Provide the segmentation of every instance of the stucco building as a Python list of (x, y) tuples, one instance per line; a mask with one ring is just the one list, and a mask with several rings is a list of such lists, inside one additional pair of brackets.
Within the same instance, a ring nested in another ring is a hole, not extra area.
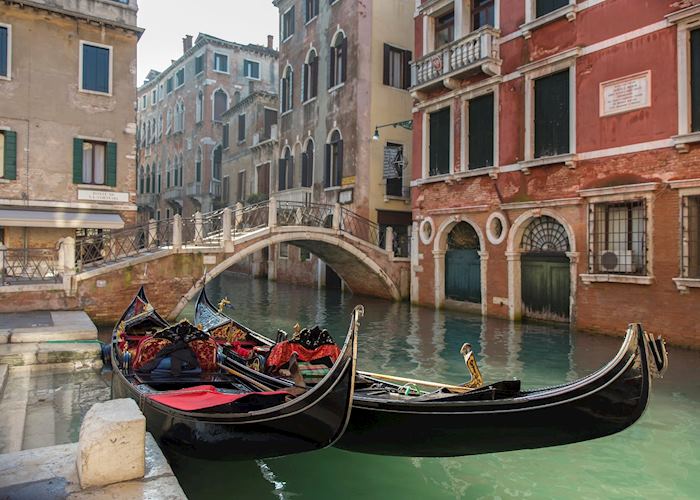
[[(309, 0), (275, 0), (280, 20), (280, 81), (279, 156), (274, 166), (272, 193), (281, 201), (332, 204), (339, 203), (379, 225), (382, 233), (390, 226), (394, 229), (396, 255), (407, 255), (409, 230), (411, 224), (408, 170), (411, 164), (411, 97), (408, 91), (410, 77), (409, 63), (412, 58), (414, 0), (329, 1)], [(276, 263), (279, 280), (290, 274), (296, 282), (305, 277), (312, 282), (333, 285), (339, 280), (313, 257), (284, 246), (272, 250), (271, 260)], [(303, 268), (297, 266), (299, 259), (303, 259)]]
[(415, 16), (416, 56), (412, 68), (412, 92), (415, 98), (413, 182), (414, 237), (412, 297), (419, 304), (467, 308), (512, 319), (539, 318), (570, 321), (577, 327), (618, 333), (634, 320), (680, 344), (698, 344), (697, 325), (700, 320), (700, 150), (698, 146), (700, 125), (700, 7), (693, 1), (640, 3), (634, 0), (597, 1), (552, 0), (431, 0), (418, 3)]
[(7, 1), (0, 8), (0, 243), (9, 248), (1, 274), (7, 277), (21, 272), (27, 260), (42, 259), (44, 266), (52, 266), (59, 239), (117, 228), (135, 222), (135, 101), (137, 42), (142, 31), (137, 25), (137, 0), (53, 0)]
[(222, 172), (223, 150), (223, 114), (234, 104), (247, 97), (252, 89), (270, 92), (277, 88), (277, 52), (272, 47), (273, 39), (269, 36), (267, 46), (235, 43), (201, 33), (194, 42), (191, 36), (183, 38), (183, 54), (162, 72), (151, 71), (146, 81), (138, 90), (138, 202), (142, 219), (167, 219), (178, 213), (188, 218), (198, 211), (208, 212), (229, 204), (231, 189)]

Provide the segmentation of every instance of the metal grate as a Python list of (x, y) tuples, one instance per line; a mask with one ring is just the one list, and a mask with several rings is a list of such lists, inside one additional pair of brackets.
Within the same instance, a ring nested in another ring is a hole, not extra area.
[(376, 246), (380, 246), (379, 233), (379, 226), (375, 223), (343, 207), (341, 211), (340, 225), (339, 226), (341, 230)]
[(700, 195), (696, 196), (682, 197), (682, 277), (689, 278), (700, 278)]
[(296, 226), (319, 227), (332, 228), (333, 206), (329, 205), (287, 201), (283, 201), (278, 203), (277, 218), (277, 223), (281, 226)]
[(43, 282), (58, 282), (60, 278), (57, 268), (58, 258), (58, 252), (54, 249), (5, 249), (0, 251), (0, 285), (15, 285), (24, 283)]
[(592, 273), (640, 275), (647, 275), (647, 224), (646, 203), (642, 200), (628, 202), (595, 204), (590, 207), (591, 227), (591, 239), (590, 244)]
[(552, 217), (546, 216), (542, 216), (532, 220), (525, 230), (522, 238), (521, 249), (524, 252), (568, 252), (570, 248), (568, 236), (565, 229), (562, 224)]

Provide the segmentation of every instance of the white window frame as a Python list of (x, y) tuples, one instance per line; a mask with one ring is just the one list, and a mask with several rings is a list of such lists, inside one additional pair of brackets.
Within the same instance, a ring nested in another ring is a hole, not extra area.
[(164, 100), (165, 94), (165, 88), (163, 83), (160, 83), (158, 89), (159, 98), (159, 102), (161, 102)]
[[(226, 74), (230, 74), (230, 58), (228, 54), (221, 52), (214, 52), (213, 57), (213, 66), (212, 70), (217, 73)], [(217, 69), (217, 56), (221, 56), (226, 58), (226, 70)]]
[(672, 137), (675, 146), (678, 151), (684, 153), (689, 152), (689, 144), (700, 141), (700, 132), (692, 132), (691, 113), (692, 104), (690, 78), (691, 73), (690, 62), (690, 32), (700, 28), (700, 4), (667, 16), (669, 23), (677, 24), (677, 62), (678, 72), (677, 76), (678, 82), (678, 134)]
[[(113, 57), (114, 51), (113, 46), (98, 43), (86, 40), (80, 40), (79, 45), (79, 91), (83, 93), (104, 96), (112, 96), (113, 90)], [(83, 88), (83, 47), (86, 45), (106, 49), (109, 51), (109, 68), (108, 89), (108, 93), (86, 89)]]
[(570, 22), (575, 20), (577, 12), (577, 0), (568, 0), (568, 4), (560, 8), (546, 14), (540, 17), (536, 17), (536, 0), (525, 0), (525, 22), (520, 28), (522, 32), (522, 36), (527, 39), (530, 38), (533, 30), (562, 18), (566, 18)]
[[(678, 190), (679, 204), (679, 257), (683, 257), (688, 254), (686, 229), (684, 217), (684, 206), (682, 202), (684, 198), (696, 196), (700, 196), (700, 178), (694, 179), (671, 181), (669, 182), (670, 188)], [(678, 278), (672, 278), (677, 288), (680, 293), (689, 293), (689, 288), (700, 288), (700, 278), (691, 278), (686, 275), (684, 271), (684, 262), (679, 260)]]
[[(223, 116), (226, 112), (231, 106), (231, 97), (227, 91), (222, 87), (217, 87), (212, 93), (210, 98), (212, 106), (211, 118), (212, 122), (217, 123), (223, 123)], [(222, 91), (225, 94), (227, 99), (226, 104), (226, 108), (222, 114), (221, 122), (217, 122), (215, 112), (216, 114), (215, 102), (216, 104), (215, 98), (218, 91)]]
[(151, 106), (154, 107), (157, 103), (158, 97), (157, 92), (157, 88), (153, 88), (151, 92)]
[[(454, 138), (455, 112), (452, 101), (450, 100), (423, 109), (422, 126), (422, 179), (427, 180), (444, 179), (454, 174)], [(449, 172), (445, 174), (430, 176), (430, 156), (429, 152), (430, 144), (430, 114), (444, 109), (450, 108), (450, 139)]]
[[(288, 242), (280, 242), (278, 245), (278, 258), (284, 260), (288, 260), (289, 258), (289, 246), (290, 246)], [(282, 253), (282, 246), (284, 245), (287, 251), (285, 256)]]
[[(184, 69), (184, 67), (182, 67), (175, 71), (173, 75), (174, 81), (174, 88), (175, 90), (180, 88), (184, 86), (186, 81), (186, 75)], [(183, 79), (182, 84), (178, 85), (177, 80), (177, 76), (180, 72), (181, 70), (183, 73)]]
[[(576, 140), (576, 126), (577, 122), (576, 113), (577, 104), (576, 99), (576, 76), (577, 58), (579, 54), (579, 49), (575, 48), (520, 67), (519, 70), (524, 74), (525, 82), (525, 127), (524, 160), (518, 163), (522, 172), (529, 175), (529, 168), (544, 165), (563, 163), (574, 169), (577, 149)], [(534, 90), (535, 80), (569, 69), (569, 153), (539, 158), (534, 158)]]
[[(483, 86), (479, 86), (460, 96), (462, 100), (461, 111), (461, 119), (462, 127), (460, 139), (460, 174), (471, 175), (482, 175), (497, 170), (500, 164), (499, 157), (499, 110), (500, 88), (500, 81), (489, 83)], [(494, 165), (490, 167), (483, 167), (473, 170), (469, 170), (469, 101), (488, 94), (493, 94), (494, 102), (494, 128), (493, 132), (494, 136), (493, 155)]]
[[(244, 73), (244, 77), (250, 80), (259, 81), (262, 79), (262, 62), (259, 60), (254, 59), (244, 58), (243, 67)], [(249, 76), (245, 74), (246, 62), (258, 64), (258, 71), (259, 77), (257, 78), (250, 76)]]
[[(284, 34), (285, 18), (288, 13), (294, 8), (294, 4), (284, 11), (280, 17), (280, 33), (283, 37)], [(296, 29), (292, 33), (282, 39), (281, 43), (285, 43), (295, 35)], [(296, 19), (294, 17), (293, 22), (294, 27), (296, 28)], [(296, 11), (294, 16), (296, 18)]]
[[(9, 81), (12, 80), (12, 25), (0, 22), (0, 27), (6, 28), (8, 32), (7, 37), (7, 75), (0, 75), (0, 80), (5, 80)], [(82, 69), (82, 63), (81, 66)]]

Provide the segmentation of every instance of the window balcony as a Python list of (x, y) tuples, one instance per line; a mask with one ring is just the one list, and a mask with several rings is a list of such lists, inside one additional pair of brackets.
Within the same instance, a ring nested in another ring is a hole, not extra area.
[(499, 45), (500, 31), (490, 26), (485, 26), (447, 45), (443, 46), (412, 63), (411, 67), (412, 75), (412, 91), (417, 92), (429, 90), (442, 85), (448, 88), (455, 88), (455, 80), (470, 77), (480, 73), (490, 76), (500, 75), (500, 54)]
[(180, 200), (183, 198), (183, 187), (170, 187), (162, 194), (163, 198), (167, 201), (171, 201)]
[(220, 199), (222, 190), (221, 187), (221, 181), (217, 180), (211, 180), (208, 184), (205, 182), (190, 182), (187, 186), (185, 192), (188, 197), (199, 198), (209, 196)]
[(154, 208), (157, 203), (157, 195), (153, 193), (138, 193), (137, 196), (137, 207), (147, 207)]

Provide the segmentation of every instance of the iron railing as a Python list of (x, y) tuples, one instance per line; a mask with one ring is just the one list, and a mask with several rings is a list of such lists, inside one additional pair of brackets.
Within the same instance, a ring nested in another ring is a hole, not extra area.
[(26, 248), (16, 249), (0, 249), (0, 286), (40, 282), (59, 282), (61, 278), (58, 270), (59, 254), (57, 249)]
[(380, 246), (380, 229), (377, 224), (343, 207), (342, 207), (339, 227), (342, 231), (376, 246)]
[(299, 226), (329, 228), (333, 228), (333, 215), (334, 209), (332, 205), (309, 203), (290, 201), (283, 201), (278, 202), (277, 215), (277, 224), (281, 226)]
[(232, 228), (233, 236), (239, 236), (245, 233), (269, 226), (269, 201), (262, 201), (262, 202), (236, 209), (232, 211)]

